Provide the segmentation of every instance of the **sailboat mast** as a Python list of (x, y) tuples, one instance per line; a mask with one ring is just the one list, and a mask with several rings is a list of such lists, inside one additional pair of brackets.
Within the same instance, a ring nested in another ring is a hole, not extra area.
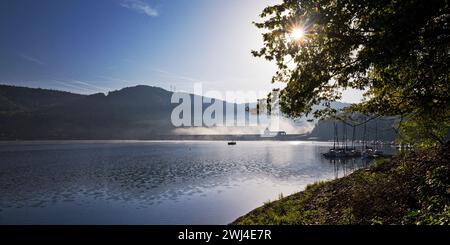
[(338, 130), (338, 125), (336, 122), (335, 127), (336, 140), (336, 144), (338, 148), (340, 147), (339, 143)]
[(355, 149), (354, 145), (355, 137), (355, 130), (356, 126), (354, 124), (352, 127), (352, 140), (351, 145), (352, 149)]
[(344, 148), (344, 152), (345, 151), (347, 147), (347, 143), (346, 140), (347, 142), (346, 136), (347, 132), (346, 131), (346, 126), (344, 121), (342, 121), (343, 127), (343, 131), (342, 140), (343, 144), (342, 147)]
[(378, 149), (378, 123), (379, 122), (375, 121), (375, 142), (374, 140), (375, 149)]
[(366, 146), (366, 123), (364, 123), (363, 138), (363, 147), (365, 150)]
[(336, 147), (336, 122), (334, 119), (333, 124), (333, 149), (337, 148)]

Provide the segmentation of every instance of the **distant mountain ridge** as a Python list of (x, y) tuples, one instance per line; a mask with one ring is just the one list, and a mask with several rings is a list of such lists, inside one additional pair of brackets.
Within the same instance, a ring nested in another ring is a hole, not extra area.
[[(171, 112), (178, 104), (172, 104), (171, 99), (173, 92), (168, 91), (161, 88), (143, 85), (128, 87), (105, 94), (99, 93), (88, 95), (83, 95), (53, 90), (0, 85), (0, 100), (2, 104), (0, 108), (0, 139), (5, 140), (74, 139), (163, 139), (174, 135), (174, 127), (171, 122)], [(213, 99), (211, 103), (203, 103), (203, 110), (217, 100)], [(198, 95), (188, 94), (192, 102)], [(231, 103), (223, 102), (224, 110)], [(193, 102), (190, 110), (193, 111)]]
[[(39, 140), (56, 139), (60, 140), (81, 139), (91, 140), (130, 139), (176, 139), (174, 132), (174, 127), (171, 123), (171, 113), (176, 104), (171, 103), (172, 92), (156, 87), (140, 85), (109, 92), (108, 94), (99, 93), (90, 95), (83, 95), (60, 91), (45, 89), (20, 87), (5, 85), (0, 85), (0, 140)], [(309, 136), (322, 140), (329, 140), (333, 138), (331, 122), (324, 121), (317, 124)], [(331, 106), (339, 109), (349, 104), (334, 101)], [(203, 111), (210, 105), (203, 103)], [(190, 94), (192, 102), (196, 95)], [(224, 113), (226, 106), (231, 104), (224, 102)], [(384, 123), (384, 127), (390, 127), (389, 123)], [(361, 135), (360, 128), (357, 133)], [(250, 107), (256, 104), (250, 103)]]
[(84, 95), (75, 94), (73, 93), (54, 90), (43, 89), (37, 88), (38, 89), (31, 88), (21, 87), (6, 85), (0, 85), (0, 112), (28, 111), (32, 111), (37, 109), (41, 109), (45, 107), (49, 107), (70, 102), (84, 97)]
[(142, 86), (131, 87), (111, 92), (106, 95), (101, 93), (89, 95), (82, 95), (59, 91), (0, 85), (0, 99), (2, 103), (0, 107), (0, 139), (127, 139), (144, 138), (156, 134), (169, 134), (171, 129), (170, 120), (170, 113), (174, 105), (170, 103), (171, 92), (156, 87)]

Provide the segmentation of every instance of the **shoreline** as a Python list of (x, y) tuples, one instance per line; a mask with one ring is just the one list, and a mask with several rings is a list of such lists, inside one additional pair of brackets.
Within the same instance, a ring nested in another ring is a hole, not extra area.
[(357, 170), (349, 175), (335, 180), (320, 182), (309, 185), (302, 191), (265, 204), (236, 219), (230, 224), (237, 225), (279, 225), (283, 224), (298, 225), (325, 224), (433, 224), (450, 224), (450, 144), (448, 143), (437, 149), (427, 150), (405, 154), (399, 154), (392, 159), (378, 159), (373, 167)]

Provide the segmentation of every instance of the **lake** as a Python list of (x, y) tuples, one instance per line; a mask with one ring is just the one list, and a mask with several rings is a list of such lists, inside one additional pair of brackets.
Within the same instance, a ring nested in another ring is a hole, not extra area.
[(224, 141), (76, 141), (42, 142), (0, 142), (0, 224), (227, 224), (269, 200), (276, 200), (282, 192), (284, 196), (303, 190), (309, 183), (341, 177), (369, 164), (359, 158), (346, 161), (330, 161), (320, 155), (329, 149), (332, 143), (303, 141), (290, 142), (280, 141), (259, 141), (237, 142), (237, 145), (230, 146)]

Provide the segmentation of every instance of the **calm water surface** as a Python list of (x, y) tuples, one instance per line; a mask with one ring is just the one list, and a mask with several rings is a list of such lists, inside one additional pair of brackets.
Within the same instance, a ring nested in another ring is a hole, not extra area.
[(152, 142), (44, 142), (0, 143), (0, 224), (226, 224), (268, 201), (277, 199), (280, 193), (287, 195), (302, 190), (306, 185), (317, 181), (331, 179), (345, 175), (370, 163), (357, 159), (344, 162), (335, 162), (325, 159), (320, 155), (330, 147), (330, 143), (310, 142), (279, 142), (267, 141), (239, 142), (233, 147), (222, 141), (204, 141), (190, 142), (182, 141)]

